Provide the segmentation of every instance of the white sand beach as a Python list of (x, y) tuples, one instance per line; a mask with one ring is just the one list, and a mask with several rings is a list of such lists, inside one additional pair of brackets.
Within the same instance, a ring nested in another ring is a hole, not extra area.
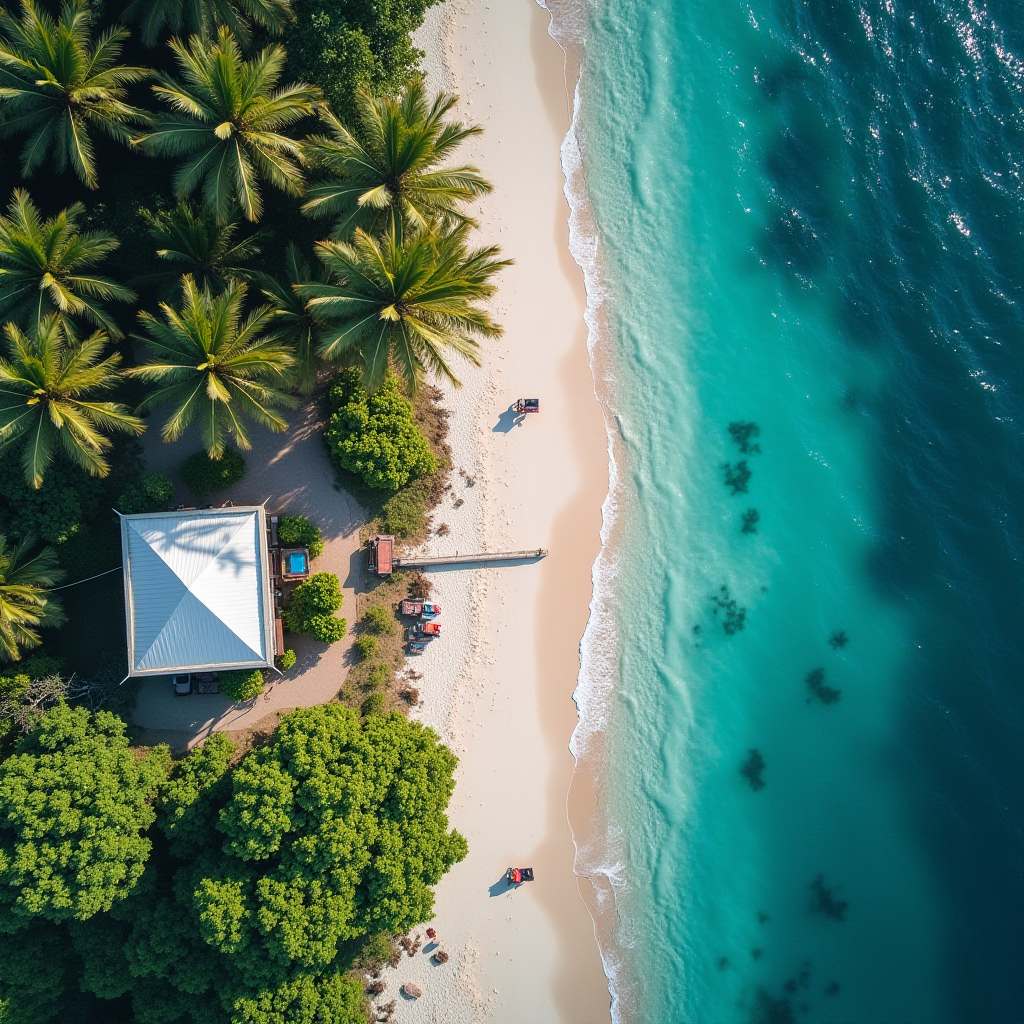
[[(559, 47), (547, 34), (548, 14), (532, 0), (451, 0), (430, 10), (415, 42), (426, 51), (427, 84), (459, 93), (458, 118), (483, 124), (487, 132), (466, 144), (459, 157), (480, 167), (496, 188), (479, 206), (477, 244), (497, 243), (516, 264), (500, 275), (493, 311), (506, 328), (504, 337), (485, 346), (482, 368), (459, 367), (465, 386), (445, 389), (453, 460), (452, 487), (433, 517), (450, 528), (425, 546), (432, 553), (548, 548), (544, 561), (490, 568), (431, 571), (434, 598), (442, 605), (445, 637), (408, 665), (423, 701), (412, 715), (434, 727), (460, 758), (450, 820), (468, 839), (470, 855), (439, 883), (433, 928), (451, 960), (439, 967), (422, 950), (386, 973), (381, 1003), (398, 1000), (392, 1020), (468, 1024), (484, 1020), (517, 1024), (599, 1024), (610, 1019), (608, 990), (590, 915), (579, 890), (565, 805), (575, 765), (568, 746), (577, 718), (572, 698), (591, 592), (591, 569), (599, 551), (601, 504), (607, 488), (606, 434), (588, 360), (583, 276), (568, 250), (568, 214), (558, 153), (572, 110)], [(337, 491), (320, 441), (315, 406), (308, 404), (285, 436), (259, 436), (244, 480), (223, 495), (239, 503), (267, 502), (272, 511), (308, 514), (324, 529), (326, 548), (315, 567), (338, 573), (346, 595), (342, 614), (355, 621), (363, 566), (358, 539), (361, 513), (349, 497)], [(153, 741), (186, 731), (194, 742), (214, 729), (245, 730), (273, 712), (332, 699), (344, 680), (351, 637), (331, 649), (309, 640), (295, 643), (300, 663), (266, 697), (242, 708), (208, 695), (177, 701), (164, 686), (145, 682), (135, 720)], [(154, 429), (145, 438), (150, 468), (168, 473), (180, 460), (180, 446), (162, 446)], [(539, 397), (542, 413), (518, 425), (508, 407), (519, 397)], [(537, 881), (509, 891), (502, 878), (508, 865), (534, 867)], [(405, 981), (416, 981), (424, 995), (414, 1002), (398, 994)]]

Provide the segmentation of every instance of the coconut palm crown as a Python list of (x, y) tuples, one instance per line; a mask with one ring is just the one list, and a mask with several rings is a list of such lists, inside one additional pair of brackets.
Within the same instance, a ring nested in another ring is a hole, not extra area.
[(267, 182), (289, 194), (299, 195), (303, 182), (301, 143), (282, 134), (282, 130), (313, 113), (320, 94), (316, 88), (299, 82), (277, 87), (287, 54), (281, 45), (268, 46), (251, 60), (244, 60), (237, 41), (228, 28), (220, 27), (215, 45), (193, 35), (187, 44), (171, 40), (182, 80), (157, 72), (154, 92), (173, 112), (157, 116), (151, 130), (136, 139), (136, 144), (152, 155), (182, 159), (173, 178), (179, 200), (201, 188), (204, 205), (221, 221), (227, 221), (237, 204), (245, 218), (255, 222), (262, 214), (261, 182)]
[(243, 43), (249, 41), (254, 24), (273, 34), (279, 34), (292, 17), (289, 0), (134, 0), (124, 11), (125, 20), (139, 23), (142, 42), (149, 47), (156, 45), (164, 30), (176, 36), (186, 33), (208, 38), (214, 36), (218, 25), (227, 26)]
[(422, 84), (416, 79), (399, 98), (373, 97), (361, 90), (355, 97), (360, 125), (358, 138), (324, 107), (319, 111), (329, 133), (307, 139), (307, 158), (325, 173), (325, 180), (307, 189), (303, 211), (313, 217), (334, 217), (333, 235), (346, 240), (357, 227), (375, 235), (396, 215), (407, 229), (421, 230), (434, 221), (447, 228), (471, 220), (459, 210), (462, 204), (491, 191), (492, 187), (473, 166), (442, 167), (462, 142), (482, 131), (481, 126), (444, 120), (459, 98), (449, 93), (439, 93), (429, 104)]
[(459, 385), (446, 357), (449, 349), (478, 365), (479, 338), (500, 336), (502, 329), (478, 304), (492, 296), (496, 288), (489, 280), (512, 261), (497, 259), (497, 246), (471, 250), (466, 246), (467, 225), (440, 236), (428, 230), (407, 236), (394, 226), (378, 239), (357, 228), (352, 243), (329, 241), (317, 243), (317, 251), (330, 276), (327, 283), (312, 282), (295, 287), (316, 318), (325, 324), (321, 332), (320, 356), (331, 361), (361, 360), (366, 390), (377, 390), (392, 363), (414, 393), (429, 371)]
[(84, 212), (83, 204), (77, 203), (44, 221), (26, 190), (15, 190), (6, 216), (0, 216), (0, 321), (13, 320), (26, 329), (55, 311), (69, 329), (77, 316), (103, 330), (114, 339), (123, 335), (102, 306), (103, 301), (132, 302), (136, 293), (108, 278), (90, 273), (91, 269), (120, 244), (115, 236), (101, 232), (79, 232), (77, 223)]
[(240, 225), (237, 216), (222, 223), (208, 211), (185, 201), (168, 212), (143, 211), (143, 218), (149, 226), (149, 233), (156, 245), (156, 256), (166, 263), (166, 270), (132, 280), (135, 285), (154, 282), (172, 285), (175, 293), (180, 290), (180, 278), (186, 273), (191, 274), (200, 288), (215, 290), (224, 287), (229, 280), (248, 280), (258, 275), (251, 263), (261, 252), (262, 233), (258, 232), (240, 238), (236, 238)]
[(162, 320), (145, 311), (138, 315), (146, 334), (137, 336), (153, 356), (147, 363), (126, 371), (128, 375), (156, 385), (140, 407), (145, 410), (168, 404), (172, 409), (161, 431), (164, 441), (175, 442), (193, 422), (197, 423), (209, 458), (220, 459), (229, 433), (238, 447), (246, 450), (251, 447), (247, 420), (274, 431), (284, 431), (288, 424), (274, 411), (275, 407), (295, 407), (297, 401), (288, 394), (295, 360), (288, 348), (266, 332), (272, 311), (263, 305), (243, 319), (242, 312), (247, 292), (245, 283), (229, 282), (223, 293), (216, 295), (198, 288), (191, 275), (183, 278), (180, 310), (161, 302)]
[(0, 661), (18, 661), (21, 657), (21, 650), (36, 647), (40, 642), (38, 627), (60, 625), (65, 619), (59, 602), (46, 591), (64, 577), (53, 548), (46, 547), (30, 558), (29, 552), (36, 542), (33, 537), (27, 537), (12, 545), (4, 535), (0, 534)]
[(27, 335), (11, 322), (5, 326), (6, 358), (0, 358), (0, 449), (22, 442), (22, 460), (27, 483), (38, 490), (59, 446), (68, 458), (91, 475), (104, 478), (111, 470), (104, 454), (112, 447), (106, 432), (112, 431), (140, 435), (146, 425), (120, 403), (98, 400), (100, 395), (114, 387), (119, 379), (120, 353), (101, 359), (108, 337), (99, 331), (84, 339), (68, 338), (59, 317), (50, 314)]
[(86, 3), (66, 3), (58, 21), (30, 0), (23, 0), (20, 20), (0, 9), (0, 137), (30, 133), (21, 153), (21, 174), (29, 178), (50, 156), (61, 173), (70, 165), (89, 189), (99, 186), (91, 130), (97, 130), (126, 144), (131, 138), (132, 126), (144, 123), (149, 115), (126, 102), (127, 85), (144, 79), (150, 73), (144, 68), (117, 64), (127, 32), (121, 28), (110, 28), (93, 41), (91, 37), (92, 14)]

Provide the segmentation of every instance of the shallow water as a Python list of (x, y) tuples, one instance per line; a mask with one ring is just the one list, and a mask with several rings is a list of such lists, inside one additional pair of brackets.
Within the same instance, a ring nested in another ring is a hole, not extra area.
[[(576, 128), (597, 232), (611, 382), (605, 385), (619, 449), (614, 600), (618, 660), (610, 704), (601, 704), (607, 680), (580, 678), (581, 734), (606, 722), (608, 833), (585, 854), (590, 868), (610, 874), (615, 894), (612, 939), (605, 950), (620, 1020), (723, 1023), (754, 1021), (961, 1024), (1024, 1020), (1022, 841), (1022, 588), (1024, 208), (1020, 178), (1024, 114), (1024, 14), (1016, 4), (740, 3), (735, 0), (590, 0)], [(593, 649), (608, 642), (595, 621), (583, 645)]]

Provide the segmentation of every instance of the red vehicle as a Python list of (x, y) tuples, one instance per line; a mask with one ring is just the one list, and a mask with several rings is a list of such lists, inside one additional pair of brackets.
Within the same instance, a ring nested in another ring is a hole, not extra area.
[(441, 626), (438, 622), (428, 621), (426, 622), (419, 622), (412, 627), (412, 634), (427, 637), (437, 637), (441, 635)]
[(524, 399), (522, 398), (517, 400), (515, 407), (516, 414), (523, 415), (535, 413), (539, 413), (540, 409), (540, 404), (539, 399)]
[(424, 620), (432, 619), (438, 616), (441, 610), (438, 604), (430, 603), (417, 600), (405, 599), (400, 603), (400, 610), (401, 614), (414, 617), (423, 617)]
[(509, 867), (506, 873), (506, 877), (508, 885), (515, 885), (534, 880), (534, 872), (532, 868), (519, 868)]

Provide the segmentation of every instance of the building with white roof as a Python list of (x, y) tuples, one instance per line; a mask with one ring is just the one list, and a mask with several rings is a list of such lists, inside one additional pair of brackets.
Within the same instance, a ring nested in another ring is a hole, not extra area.
[(273, 667), (275, 629), (265, 509), (255, 506), (120, 516), (121, 523), (129, 676)]

